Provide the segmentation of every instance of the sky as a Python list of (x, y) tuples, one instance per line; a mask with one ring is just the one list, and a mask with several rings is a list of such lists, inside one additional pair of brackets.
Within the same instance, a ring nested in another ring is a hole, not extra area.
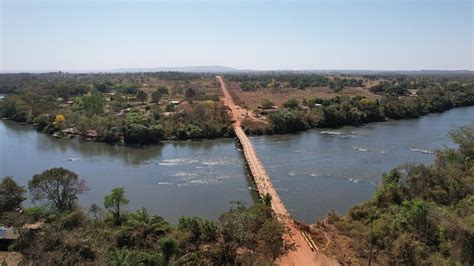
[(70, 71), (189, 66), (220, 65), (242, 69), (265, 70), (336, 70), (473, 70), (474, 54), (474, 0), (346, 0), (284, 1), (242, 0), (200, 1), (102, 0), (0, 0), (0, 71)]

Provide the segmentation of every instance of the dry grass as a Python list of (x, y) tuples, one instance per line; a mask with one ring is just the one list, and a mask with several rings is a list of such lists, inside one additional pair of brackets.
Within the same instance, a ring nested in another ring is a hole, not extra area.
[(217, 81), (213, 79), (207, 79), (187, 81), (178, 81), (162, 80), (155, 78), (150, 78), (140, 84), (140, 89), (141, 89), (150, 94), (159, 86), (165, 86), (169, 89), (170, 93), (177, 92), (181, 89), (184, 91), (188, 88), (191, 88), (201, 93), (208, 94), (214, 94), (221, 95), (221, 91), (219, 85)]
[[(367, 258), (361, 257), (358, 251), (361, 249), (360, 244), (342, 233), (333, 225), (326, 221), (314, 224), (310, 226), (310, 235), (315, 243), (325, 255), (336, 258), (343, 265), (367, 265)], [(374, 265), (378, 265), (374, 261)]]
[(292, 98), (295, 98), (299, 100), (316, 97), (326, 99), (332, 98), (337, 96), (346, 95), (351, 97), (358, 96), (363, 96), (369, 98), (378, 98), (379, 96), (372, 93), (368, 90), (369, 87), (378, 83), (378, 81), (368, 81), (366, 86), (363, 88), (345, 88), (341, 93), (336, 93), (328, 87), (310, 88), (306, 88), (305, 90), (301, 90), (292, 88), (286, 88), (270, 89), (268, 88), (255, 91), (242, 91), (238, 82), (230, 82), (230, 88), (233, 94), (237, 97), (236, 103), (250, 110), (255, 110), (260, 106), (263, 99), (267, 99), (273, 102), (275, 105), (280, 106), (286, 101)]

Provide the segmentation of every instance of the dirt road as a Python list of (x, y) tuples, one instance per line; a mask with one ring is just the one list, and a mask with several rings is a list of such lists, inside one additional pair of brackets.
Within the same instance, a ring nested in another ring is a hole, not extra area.
[(244, 132), (240, 125), (243, 117), (242, 109), (236, 105), (221, 76), (216, 76), (220, 82), (222, 91), (224, 96), (224, 104), (230, 108), (234, 121), (235, 119), (234, 128), (235, 132), (242, 145), (245, 157), (252, 173), (259, 194), (262, 196), (268, 194), (272, 197), (271, 206), (281, 223), (286, 227), (288, 232), (285, 236), (285, 240), (289, 243), (294, 245), (294, 249), (288, 251), (288, 253), (278, 259), (279, 265), (338, 265), (337, 261), (331, 259), (314, 249), (311, 244), (299, 229), (297, 225), (290, 216), (287, 210), (276, 191), (263, 165), (258, 158), (253, 145), (250, 140)]

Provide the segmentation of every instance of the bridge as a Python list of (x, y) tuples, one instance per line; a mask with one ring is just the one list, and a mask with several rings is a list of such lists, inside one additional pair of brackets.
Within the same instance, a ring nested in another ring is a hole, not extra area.
[(288, 211), (279, 196), (271, 181), (270, 177), (259, 159), (252, 143), (241, 127), (242, 116), (246, 111), (235, 104), (232, 96), (228, 90), (224, 80), (221, 76), (216, 76), (220, 83), (222, 92), (224, 96), (224, 103), (230, 110), (234, 121), (233, 125), (236, 136), (241, 144), (245, 159), (249, 167), (258, 195), (262, 198), (267, 195), (271, 195), (271, 207), (278, 219), (286, 228), (285, 241), (294, 247), (288, 251), (285, 255), (278, 259), (280, 265), (339, 265), (336, 261), (327, 257), (323, 254), (318, 252), (318, 248), (307, 234), (301, 230), (297, 224), (291, 217)]

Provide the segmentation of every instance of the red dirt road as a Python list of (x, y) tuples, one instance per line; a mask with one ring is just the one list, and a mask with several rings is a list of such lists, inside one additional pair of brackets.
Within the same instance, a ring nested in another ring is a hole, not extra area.
[(329, 258), (322, 253), (316, 251), (317, 247), (313, 248), (311, 243), (304, 237), (302, 232), (290, 216), (287, 210), (276, 191), (263, 165), (258, 158), (253, 145), (241, 127), (241, 122), (243, 115), (242, 109), (236, 105), (225, 84), (221, 76), (216, 76), (220, 82), (222, 91), (224, 96), (224, 104), (230, 108), (234, 121), (235, 119), (234, 128), (235, 132), (243, 147), (244, 155), (252, 173), (258, 192), (262, 196), (268, 194), (272, 197), (271, 206), (280, 221), (286, 228), (288, 233), (285, 236), (285, 240), (295, 247), (289, 250), (285, 255), (277, 259), (278, 264), (283, 265), (339, 265), (336, 260)]

